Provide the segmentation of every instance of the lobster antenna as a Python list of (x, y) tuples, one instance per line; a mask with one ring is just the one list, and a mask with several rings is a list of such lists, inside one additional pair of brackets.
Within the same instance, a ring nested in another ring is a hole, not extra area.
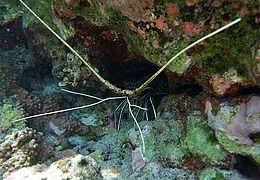
[(117, 87), (106, 80), (94, 70), (94, 69), (83, 57), (79, 55), (79, 53), (75, 50), (64, 40), (47, 24), (29, 7), (28, 7), (26, 3), (23, 2), (23, 0), (19, 0), (23, 6), (27, 8), (44, 26), (52, 32), (55, 36), (81, 60), (93, 74), (97, 77), (99, 81), (103, 84), (109, 89), (120, 95), (127, 95), (131, 97), (135, 97), (141, 94), (141, 93), (158, 75), (168, 67), (171, 62), (177, 58), (182, 54), (199, 43), (209, 38), (226, 29), (241, 21), (241, 17), (233, 21), (211, 33), (201, 38), (188, 46), (182, 50), (174, 56), (163, 66), (152, 76), (139, 87), (132, 91), (133, 90), (122, 89)]

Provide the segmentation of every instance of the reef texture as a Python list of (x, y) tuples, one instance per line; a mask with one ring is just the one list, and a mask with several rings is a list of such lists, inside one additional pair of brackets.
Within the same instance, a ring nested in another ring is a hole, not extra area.
[(7, 171), (7, 173), (21, 168), (30, 166), (37, 162), (37, 157), (40, 150), (39, 147), (40, 142), (41, 144), (41, 138), (42, 134), (37, 132), (34, 130), (30, 128), (26, 128), (22, 130), (15, 132), (10, 135), (5, 137), (4, 142), (1, 143), (0, 148), (0, 161), (2, 165), (1, 166), (1, 172), (3, 171)]
[[(95, 106), (74, 111), (65, 111), (22, 121), (15, 120), (28, 116), (82, 106), (95, 103), (97, 99), (65, 92), (60, 89), (63, 88), (104, 98), (115, 96), (97, 81), (84, 64), (26, 9), (19, 1), (1, 0), (0, 7), (0, 178), (13, 179), (99, 179), (199, 179), (260, 179), (260, 100), (259, 96), (260, 76), (260, 43), (259, 34), (260, 12), (257, 1), (247, 0), (165, 0), (161, 1), (143, 0), (24, 0), (35, 13), (75, 49), (101, 75), (116, 85), (120, 85), (124, 88), (136, 88), (157, 69), (161, 67), (172, 57), (191, 43), (236, 19), (241, 18), (239, 23), (220, 33), (202, 42), (183, 54), (169, 65), (160, 79), (152, 82), (153, 87), (143, 94), (141, 106), (149, 104), (147, 114), (149, 121), (145, 121), (141, 110), (133, 106), (144, 140), (145, 152), (139, 129), (120, 100), (109, 101)], [(156, 113), (150, 108), (153, 99)], [(115, 126), (120, 119), (120, 126), (116, 130)], [(131, 99), (136, 106), (140, 101)]]
[[(110, 1), (85, 0), (67, 1), (29, 1), (25, 1), (38, 15), (64, 38), (70, 42), (89, 61), (98, 68), (101, 74), (107, 76), (105, 67), (121, 56), (120, 63), (124, 63), (131, 55), (143, 57), (148, 61), (159, 66), (163, 65), (180, 50), (197, 39), (217, 29), (238, 17), (242, 18), (241, 22), (225, 31), (201, 43), (191, 50), (185, 53), (168, 66), (169, 72), (181, 74), (196, 70), (201, 72), (195, 76), (196, 81), (203, 82), (202, 85), (212, 89), (216, 95), (223, 95), (228, 90), (234, 90), (238, 86), (246, 86), (259, 85), (259, 41), (259, 11), (256, 1), (243, 0), (235, 1), (190, 1), (186, 0), (176, 1), (155, 1), (151, 0), (141, 1), (120, 1), (116, 0)], [(87, 86), (93, 78), (82, 64), (63, 48), (55, 37), (49, 39), (50, 33), (32, 15), (17, 2), (2, 1), (0, 5), (2, 16), (0, 23), (5, 24), (22, 15), (23, 26), (27, 29), (25, 33), (34, 32), (30, 38), (32, 43), (37, 47), (41, 46), (54, 58), (54, 75), (60, 79), (60, 85), (68, 85), (75, 86), (82, 85)], [(114, 46), (124, 51), (115, 51)], [(113, 56), (116, 52), (117, 57)], [(207, 82), (203, 81), (206, 77)]]
[[(14, 106), (10, 103), (6, 103), (1, 106), (0, 107), (0, 122), (1, 126), (0, 130), (0, 134), (10, 131), (9, 132), (17, 131), (25, 127), (25, 123), (23, 121), (14, 123), (12, 122), (14, 119), (18, 119), (23, 117), (24, 113), (24, 111), (20, 108)], [(1, 139), (0, 141), (1, 143)]]
[(16, 178), (23, 179), (31, 178), (36, 179), (94, 179), (98, 180), (101, 179), (100, 168), (99, 166), (94, 159), (89, 156), (87, 156), (77, 155), (77, 156), (65, 158), (59, 160), (53, 163), (48, 167), (46, 165), (40, 164), (33, 166), (25, 168), (22, 168), (6, 177), (6, 179), (18, 179)]
[(209, 125), (215, 130), (216, 136), (219, 141), (225, 149), (231, 152), (251, 156), (256, 162), (260, 163), (260, 145), (258, 140), (253, 136), (260, 132), (260, 98), (255, 96), (248, 98), (240, 99), (241, 103), (237, 105), (232, 105), (228, 102), (224, 102), (220, 104), (220, 109), (215, 116), (212, 112), (212, 106), (210, 102), (206, 102)]

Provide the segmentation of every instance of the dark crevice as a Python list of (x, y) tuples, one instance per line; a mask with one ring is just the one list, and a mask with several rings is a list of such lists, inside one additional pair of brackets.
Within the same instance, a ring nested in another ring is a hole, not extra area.
[[(159, 68), (153, 65), (148, 63), (144, 60), (140, 59), (134, 59), (123, 64), (119, 64), (114, 62), (110, 64), (109, 69), (109, 80), (114, 84), (121, 88), (134, 90), (135, 89), (141, 85), (157, 71), (159, 70)], [(168, 81), (166, 75), (162, 73), (148, 86), (155, 90), (156, 93), (168, 93)]]
[(203, 87), (198, 84), (188, 84), (176, 83), (174, 88), (172, 90), (173, 93), (178, 95), (183, 94), (190, 95), (188, 96), (194, 97), (198, 95), (202, 92), (203, 92)]
[(250, 133), (249, 137), (254, 143), (258, 143), (256, 142), (260, 141), (260, 132), (255, 133), (251, 134)]
[(22, 79), (22, 88), (23, 88), (36, 95), (45, 96), (50, 95), (48, 94), (44, 94), (44, 89), (49, 88), (47, 87), (53, 86), (52, 90), (55, 90), (54, 86), (58, 86), (52, 73), (52, 67), (53, 69), (52, 63), (52, 59), (46, 56), (46, 54), (42, 52), (42, 49), (38, 49), (37, 47), (32, 46), (31, 58), (33, 59), (31, 64), (28, 67), (23, 73), (23, 77), (27, 77)]
[(260, 166), (258, 166), (249, 158), (245, 156), (237, 155), (236, 158), (236, 162), (234, 166), (235, 169), (239, 171), (239, 173), (240, 173), (248, 178), (253, 179), (255, 180), (260, 179)]
[(18, 18), (11, 22), (6, 24), (6, 25), (0, 27), (0, 49), (7, 51), (9, 51), (14, 49), (18, 46), (23, 46), (27, 45), (26, 36), (25, 38), (24, 30), (22, 26), (22, 22), (21, 18)]
[(249, 95), (254, 94), (260, 96), (260, 88), (258, 87), (247, 87), (249, 88), (244, 88), (239, 90), (239, 95)]
[[(119, 64), (115, 62), (111, 63), (108, 68), (109, 76), (109, 81), (118, 87), (123, 89), (127, 89), (134, 90), (140, 86), (156, 72), (160, 69), (159, 68), (149, 63), (142, 59), (133, 59), (123, 64)], [(162, 98), (169, 93), (169, 89), (168, 80), (167, 76), (162, 72), (158, 77), (154, 79), (142, 93), (137, 99), (141, 99), (142, 106), (152, 110), (150, 99), (151, 98), (156, 109), (157, 108)], [(150, 120), (154, 119), (153, 112), (149, 110), (148, 114)]]

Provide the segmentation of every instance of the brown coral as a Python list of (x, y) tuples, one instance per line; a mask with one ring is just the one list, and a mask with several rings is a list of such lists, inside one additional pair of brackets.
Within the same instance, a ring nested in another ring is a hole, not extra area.
[(171, 3), (169, 3), (167, 7), (167, 12), (168, 16), (176, 18), (174, 17), (177, 17), (179, 14), (179, 9), (178, 5)]
[(220, 75), (216, 74), (214, 75), (213, 75), (211, 79), (209, 81), (210, 85), (212, 86), (213, 90), (216, 95), (221, 95), (225, 94), (225, 93), (227, 90), (228, 89), (231, 87), (231, 81), (230, 81), (226, 79), (221, 77)]
[(76, 134), (84, 136), (84, 135), (93, 136), (97, 136), (101, 135), (101, 133), (102, 129), (99, 127), (89, 125), (85, 125), (79, 122), (75, 122), (77, 121), (70, 123), (69, 123), (66, 128), (65, 134), (67, 135)]
[(191, 22), (185, 22), (183, 28), (185, 34), (189, 36), (194, 36), (198, 34), (202, 31), (202, 28), (200, 24), (195, 24)]
[(18, 100), (20, 101), (21, 105), (24, 109), (26, 112), (30, 112), (30, 116), (32, 114), (37, 114), (41, 112), (42, 104), (42, 102), (40, 98), (36, 96), (32, 96), (27, 90), (20, 88), (22, 89), (19, 89), (17, 94), (18, 96)]
[(201, 1), (199, 0), (186, 0), (186, 5), (189, 6), (194, 6), (194, 5), (199, 3)]
[(167, 23), (166, 22), (166, 18), (162, 15), (160, 15), (158, 19), (156, 21), (156, 25), (155, 25), (159, 30), (163, 31), (167, 31), (168, 29), (169, 28)]
[[(27, 115), (32, 115), (49, 112), (55, 111), (61, 109), (62, 109), (62, 98), (60, 95), (54, 94), (44, 99), (41, 98), (37, 96), (31, 94), (27, 91), (24, 89), (20, 89), (18, 92), (18, 99), (22, 108), (29, 114)], [(51, 121), (52, 122), (60, 128), (64, 128), (64, 124), (66, 123), (66, 119), (62, 118), (64, 114), (52, 114), (54, 115), (44, 116), (42, 117), (37, 119), (37, 121), (32, 120), (30, 121), (29, 122), (30, 127), (34, 127), (37, 130), (41, 130), (45, 127), (47, 123)]]
[[(19, 83), (20, 79), (16, 73), (12, 70), (10, 68), (2, 67), (0, 67), (0, 72), (1, 76), (0, 81), (1, 86), (0, 87), (0, 99), (8, 95), (12, 94), (16, 92), (17, 87), (19, 87)], [(3, 60), (1, 59), (0, 59), (1, 62)], [(1, 63), (0, 65), (1, 66)]]
[(33, 164), (37, 161), (37, 157), (39, 149), (39, 145), (41, 142), (42, 137), (42, 133), (40, 133), (30, 128), (26, 128), (22, 130), (17, 132), (16, 132), (11, 135), (6, 137), (4, 142), (0, 145), (0, 164), (2, 164), (2, 167), (4, 171), (8, 171), (9, 172), (25, 167), (29, 166)]

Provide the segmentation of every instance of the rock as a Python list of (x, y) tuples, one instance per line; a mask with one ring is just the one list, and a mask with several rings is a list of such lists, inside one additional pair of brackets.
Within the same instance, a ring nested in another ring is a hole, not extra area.
[(39, 150), (39, 146), (41, 142), (42, 138), (42, 133), (40, 133), (30, 128), (25, 128), (21, 130), (10, 135), (5, 137), (4, 142), (0, 144), (0, 164), (1, 162), (0, 170), (5, 172), (6, 171), (9, 173), (23, 167), (27, 167), (32, 165), (37, 162), (38, 158)]
[(227, 160), (227, 156), (226, 153), (216, 140), (213, 135), (213, 132), (208, 125), (206, 121), (202, 117), (200, 113), (196, 112), (193, 113), (188, 116), (187, 128), (187, 131), (184, 140), (184, 144), (183, 144), (191, 154), (197, 158), (198, 158), (205, 162), (209, 162), (215, 164), (221, 164)]
[(207, 180), (209, 179), (212, 180), (210, 179), (214, 180), (212, 179), (221, 180), (225, 180), (225, 179), (221, 171), (217, 168), (209, 168), (205, 169), (201, 174), (200, 173), (199, 180)]
[(48, 167), (45, 165), (41, 164), (25, 168), (19, 169), (20, 170), (14, 172), (7, 176), (6, 177), (7, 180), (16, 179), (24, 180), (27, 179), (55, 179), (59, 180), (64, 179), (71, 179), (75, 180), (88, 179), (97, 179), (95, 180), (103, 179), (100, 173), (100, 167), (96, 162), (94, 159), (89, 156), (83, 156), (79, 154), (77, 155), (72, 157), (61, 159), (55, 162), (54, 162)]
[(220, 104), (220, 108), (215, 115), (212, 111), (212, 106), (210, 102), (207, 102), (208, 106), (206, 112), (208, 116), (208, 122), (211, 127), (215, 130), (216, 136), (218, 140), (223, 147), (230, 152), (249, 156), (255, 160), (256, 162), (260, 163), (260, 147), (259, 140), (256, 135), (256, 138), (252, 138), (254, 134), (260, 133), (260, 97), (254, 96), (247, 98), (240, 98), (240, 104), (236, 105), (232, 105), (232, 103), (227, 101)]
[(139, 171), (143, 168), (145, 167), (146, 163), (141, 151), (141, 148), (137, 148), (134, 150), (132, 150), (132, 165), (133, 171)]
[[(184, 154), (181, 147), (180, 146), (180, 141), (182, 129), (182, 127), (179, 123), (179, 122), (172, 120), (168, 121), (161, 119), (157, 119), (156, 121), (152, 121), (144, 123), (146, 124), (143, 128), (142, 132), (144, 137), (145, 147), (146, 150), (143, 153), (144, 158), (149, 162), (151, 162), (159, 160), (165, 158), (169, 159), (172, 163), (177, 164), (183, 158)], [(128, 136), (129, 140), (130, 138), (131, 143), (140, 148), (142, 148), (142, 146), (139, 131), (134, 129), (129, 129)]]
[(142, 21), (147, 22), (145, 21), (150, 21), (152, 20), (152, 16), (151, 9), (153, 5), (154, 0), (103, 0), (100, 2), (105, 2), (103, 3), (107, 4), (114, 9), (120, 12), (122, 15), (127, 17), (132, 20), (137, 22)]
[(156, 162), (152, 162), (154, 163), (149, 163), (145, 169), (144, 170), (142, 175), (135, 179), (143, 179), (156, 180), (161, 179), (165, 180), (180, 179), (192, 180), (195, 179), (195, 176), (193, 172), (189, 172), (182, 169), (176, 168), (168, 168), (163, 167), (160, 163)]

